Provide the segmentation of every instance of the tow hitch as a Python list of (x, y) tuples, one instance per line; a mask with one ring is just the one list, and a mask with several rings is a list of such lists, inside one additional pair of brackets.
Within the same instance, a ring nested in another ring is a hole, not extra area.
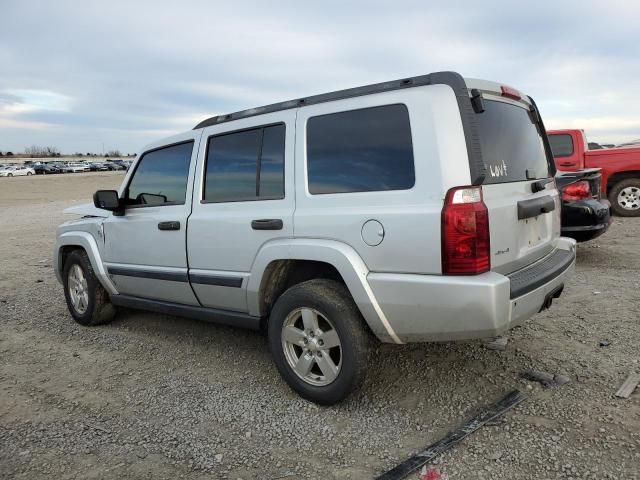
[(550, 308), (552, 304), (553, 299), (561, 297), (560, 296), (564, 288), (564, 284), (562, 284), (552, 291), (546, 295), (545, 299), (539, 311), (540, 312)]

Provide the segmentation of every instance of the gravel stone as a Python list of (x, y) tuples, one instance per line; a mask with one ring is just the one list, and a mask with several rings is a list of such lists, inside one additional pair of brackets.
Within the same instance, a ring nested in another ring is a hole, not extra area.
[[(68, 478), (133, 479), (370, 479), (432, 443), (514, 387), (528, 390), (530, 398), (437, 459), (438, 468), (452, 479), (640, 479), (640, 391), (623, 401), (612, 396), (629, 371), (638, 370), (640, 298), (640, 218), (614, 218), (610, 231), (598, 239), (599, 248), (579, 244), (576, 274), (552, 307), (508, 333), (512, 348), (497, 352), (485, 349), (482, 342), (379, 346), (373, 356), (368, 379), (361, 391), (335, 407), (319, 407), (298, 397), (281, 380), (270, 359), (267, 342), (260, 334), (175, 317), (128, 310), (120, 311), (112, 324), (94, 328), (78, 327), (67, 312), (62, 290), (49, 266), (56, 226), (64, 219), (60, 211), (71, 204), (88, 202), (96, 189), (117, 187), (124, 175), (114, 172), (0, 179), (0, 228), (3, 244), (0, 277), (0, 478), (33, 479)], [(519, 377), (526, 370), (557, 372), (575, 381), (546, 390)], [(607, 349), (598, 347), (599, 338), (612, 342)]]

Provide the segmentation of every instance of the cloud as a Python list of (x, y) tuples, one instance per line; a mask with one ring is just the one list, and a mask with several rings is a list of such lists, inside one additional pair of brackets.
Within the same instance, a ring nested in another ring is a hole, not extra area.
[(619, 142), (640, 136), (634, 117), (640, 106), (636, 90), (640, 76), (640, 46), (636, 40), (640, 14), (636, 1), (555, 2), (552, 8), (544, 3), (527, 5), (526, 10), (509, 1), (455, 1), (438, 3), (408, 0), (402, 3), (329, 1), (320, 3), (280, 2), (232, 2), (188, 1), (158, 4), (152, 0), (96, 2), (23, 0), (2, 3), (3, 26), (0, 30), (0, 150), (18, 150), (35, 143), (52, 144), (65, 151), (111, 149), (134, 151), (161, 136), (189, 129), (205, 117), (313, 94), (441, 70), (456, 70), (466, 76), (502, 81), (534, 96), (548, 125), (584, 127), (592, 139)]

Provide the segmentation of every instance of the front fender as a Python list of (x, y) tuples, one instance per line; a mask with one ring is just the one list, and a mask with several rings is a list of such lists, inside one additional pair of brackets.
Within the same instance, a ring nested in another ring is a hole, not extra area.
[(58, 235), (54, 249), (54, 255), (53, 262), (56, 276), (59, 282), (63, 284), (62, 275), (62, 270), (64, 266), (62, 263), (62, 249), (66, 246), (77, 246), (82, 248), (86, 251), (95, 275), (107, 292), (112, 295), (117, 295), (118, 292), (111, 280), (103, 264), (97, 243), (93, 235), (87, 232), (79, 231), (68, 231)]
[(247, 302), (250, 315), (258, 316), (265, 315), (260, 310), (260, 286), (264, 273), (271, 262), (279, 260), (303, 260), (324, 262), (330, 264), (339, 272), (366, 322), (377, 337), (384, 342), (403, 343), (394, 332), (368, 283), (367, 278), (369, 271), (362, 259), (352, 247), (338, 241), (315, 239), (284, 239), (267, 243), (261, 249), (254, 260), (247, 287)]

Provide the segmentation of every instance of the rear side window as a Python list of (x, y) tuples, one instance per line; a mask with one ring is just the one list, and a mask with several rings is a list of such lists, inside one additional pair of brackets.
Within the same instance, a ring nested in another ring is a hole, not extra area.
[(204, 202), (226, 202), (277, 199), (284, 199), (284, 163), (285, 141), (285, 124), (279, 124), (210, 137), (208, 141), (204, 198)]
[(567, 134), (554, 134), (548, 136), (553, 155), (555, 157), (567, 157), (573, 155), (574, 151), (573, 143), (571, 135)]
[(191, 141), (151, 151), (143, 155), (138, 164), (127, 189), (125, 201), (128, 206), (155, 206), (185, 204), (188, 176), (194, 142)]
[(528, 111), (521, 107), (503, 102), (490, 100), (485, 102), (485, 111), (476, 115), (482, 155), (487, 171), (484, 184), (516, 182), (550, 177), (549, 167), (542, 138), (531, 118)]
[(412, 189), (415, 183), (414, 163), (411, 132), (408, 111), (405, 105), (389, 105), (324, 115), (310, 118), (307, 123), (307, 156), (308, 186), (310, 194), (319, 194)]

